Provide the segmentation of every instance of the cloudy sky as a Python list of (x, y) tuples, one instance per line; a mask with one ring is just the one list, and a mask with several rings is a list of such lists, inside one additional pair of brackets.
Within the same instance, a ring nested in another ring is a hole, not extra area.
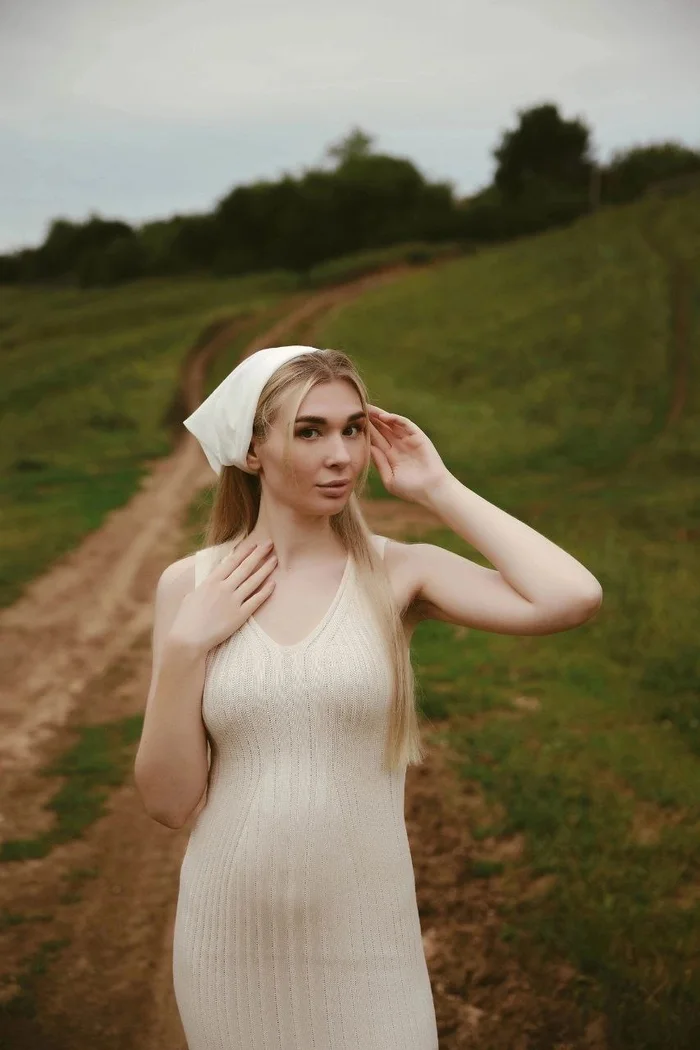
[(40, 243), (52, 217), (84, 219), (92, 212), (133, 222), (207, 210), (234, 185), (331, 164), (325, 152), (357, 126), (374, 138), (373, 149), (410, 158), (429, 179), (450, 180), (460, 196), (489, 182), (494, 168), (491, 153), (503, 130), (515, 124), (518, 109), (545, 101), (556, 101), (565, 117), (581, 116), (592, 128), (595, 153), (604, 161), (615, 148), (671, 138), (700, 149), (700, 4), (695, 0), (467, 0), (355, 0), (341, 4), (323, 0), (258, 0), (244, 5), (233, 0), (119, 0), (111, 4), (82, 0), (0, 0), (0, 252)]

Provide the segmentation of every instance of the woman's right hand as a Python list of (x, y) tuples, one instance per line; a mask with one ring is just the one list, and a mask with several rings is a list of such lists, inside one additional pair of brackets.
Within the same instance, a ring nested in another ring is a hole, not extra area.
[(206, 652), (231, 636), (264, 602), (274, 590), (275, 581), (269, 578), (277, 563), (277, 558), (272, 549), (243, 540), (220, 561), (195, 590), (186, 595), (182, 601), (170, 631), (171, 637)]

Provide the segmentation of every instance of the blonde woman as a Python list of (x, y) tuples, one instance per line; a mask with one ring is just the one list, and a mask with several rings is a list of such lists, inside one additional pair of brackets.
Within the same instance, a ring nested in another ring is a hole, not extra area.
[[(409, 646), (412, 632), (425, 617), (507, 634), (547, 634), (572, 628), (592, 617), (603, 595), (599, 583), (579, 562), (526, 525), (479, 497), (450, 474), (429, 438), (412, 421), (368, 403), (366, 388), (351, 358), (339, 350), (286, 346), (262, 350), (243, 361), (187, 421), (219, 478), (203, 548), (165, 568), (155, 593), (153, 675), (134, 773), (146, 811), (161, 824), (178, 829), (194, 816), (180, 875), (173, 952), (173, 988), (190, 1050), (438, 1050), (437, 1025), (422, 940), (404, 811), (405, 767), (423, 760)], [(370, 532), (359, 506), (371, 461), (391, 495), (425, 505), (497, 566), (491, 570), (433, 544), (396, 542)]]

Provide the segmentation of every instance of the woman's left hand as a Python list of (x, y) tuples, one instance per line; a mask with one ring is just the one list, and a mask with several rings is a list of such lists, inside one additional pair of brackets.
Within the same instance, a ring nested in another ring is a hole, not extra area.
[(370, 450), (373, 461), (388, 492), (399, 498), (415, 502), (422, 502), (434, 487), (449, 474), (433, 443), (421, 429), (406, 417), (387, 412), (376, 406), (368, 405), (370, 432)]

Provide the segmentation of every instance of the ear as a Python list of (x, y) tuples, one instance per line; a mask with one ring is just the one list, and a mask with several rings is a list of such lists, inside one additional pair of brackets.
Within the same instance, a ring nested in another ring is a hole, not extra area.
[(259, 473), (261, 466), (259, 458), (254, 450), (254, 443), (255, 439), (252, 439), (250, 443), (248, 452), (246, 456), (246, 463), (249, 468), (257, 473)]

